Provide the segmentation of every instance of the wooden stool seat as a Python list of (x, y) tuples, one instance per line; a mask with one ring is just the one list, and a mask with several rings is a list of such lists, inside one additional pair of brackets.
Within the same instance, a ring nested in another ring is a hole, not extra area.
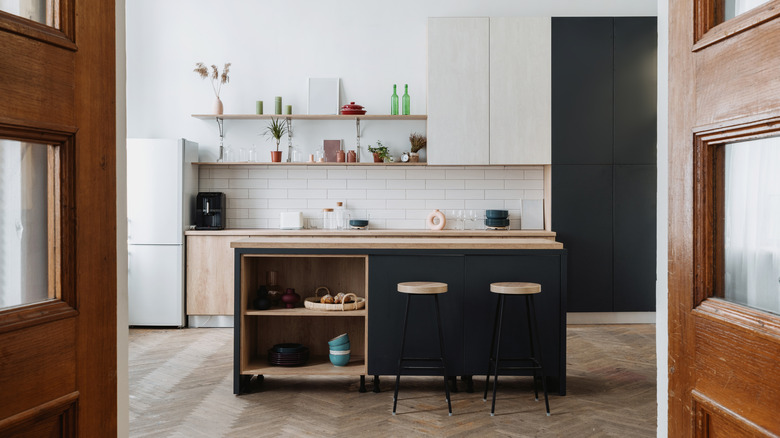
[(517, 282), (500, 282), (498, 283), (491, 283), (490, 287), (490, 291), (498, 294), (521, 295), (537, 294), (541, 292), (541, 285), (537, 283)]
[(449, 286), (445, 283), (435, 282), (424, 282), (420, 281), (418, 282), (406, 282), (398, 283), (398, 292), (412, 294), (438, 294), (447, 292)]

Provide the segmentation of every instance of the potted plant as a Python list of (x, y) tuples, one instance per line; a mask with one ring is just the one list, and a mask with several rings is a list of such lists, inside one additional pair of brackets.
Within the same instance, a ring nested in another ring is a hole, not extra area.
[(219, 97), (222, 85), (229, 82), (229, 70), (231, 63), (225, 63), (221, 75), (218, 69), (215, 65), (211, 65), (211, 71), (202, 62), (198, 62), (195, 69), (193, 71), (199, 74), (202, 79), (210, 78), (213, 90), (215, 94), (216, 98), (213, 108), (213, 113), (219, 115), (223, 114), (223, 104)]
[(418, 151), (427, 146), (427, 137), (421, 134), (415, 133), (411, 133), (409, 139), (411, 145), (410, 162), (419, 162), (419, 156)]
[(286, 121), (280, 118), (272, 118), (271, 120), (263, 132), (265, 136), (274, 138), (276, 145), (276, 150), (271, 152), (271, 162), (281, 162), (281, 155), (282, 153), (279, 149), (280, 140), (282, 136), (288, 132)]
[(368, 151), (373, 153), (374, 161), (375, 163), (379, 163), (384, 162), (389, 160), (389, 151), (387, 147), (382, 145), (381, 141), (377, 141), (377, 146), (375, 148), (368, 144)]

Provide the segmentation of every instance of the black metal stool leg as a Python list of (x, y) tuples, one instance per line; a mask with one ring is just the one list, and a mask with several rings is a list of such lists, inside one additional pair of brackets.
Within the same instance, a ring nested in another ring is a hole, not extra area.
[(401, 371), (402, 362), (404, 355), (406, 334), (407, 328), (409, 307), (411, 295), (407, 295), (406, 310), (405, 309), (404, 321), (401, 350), (399, 356), (397, 373), (394, 392), (393, 402), (393, 406), (392, 415), (396, 415), (396, 411)]
[(359, 391), (360, 393), (364, 393), (367, 392), (365, 384), (365, 375), (361, 375), (360, 378), (360, 382)]
[(495, 352), (495, 342), (498, 324), (500, 305), (500, 296), (497, 300), (495, 317), (494, 318), (494, 324), (490, 347), (490, 354), (488, 363), (488, 367), (486, 375), (486, 381), (485, 388), (483, 396), (483, 401), (487, 401), (487, 396), (492, 369), (491, 367), (495, 358), (494, 354)]
[(380, 380), (379, 375), (374, 375), (373, 378), (373, 392), (376, 393), (380, 393)]
[(503, 316), (504, 304), (505, 296), (501, 295), (499, 299), (499, 316), (498, 329), (495, 352), (495, 372), (493, 384), (493, 397), (491, 411), (491, 416), (494, 416), (495, 412), (495, 404), (498, 380), (499, 365), (500, 351), (500, 346), (501, 332)]
[(448, 410), (449, 416), (452, 416), (451, 400), (449, 388), (448, 383), (448, 375), (445, 358), (443, 332), (440, 315), (439, 306), (438, 295), (434, 295), (434, 298), (436, 314), (439, 340), (441, 360), (443, 370), (445, 391), (446, 396), (446, 400), (448, 404)]
[(531, 316), (533, 323), (534, 330), (533, 332), (533, 336), (536, 340), (536, 342), (539, 347), (538, 357), (537, 359), (539, 366), (542, 379), (543, 392), (544, 392), (546, 410), (547, 416), (550, 416), (550, 412), (547, 388), (546, 385), (546, 377), (544, 372), (542, 356), (542, 349), (540, 341), (539, 343), (538, 327), (537, 323), (535, 306), (533, 297), (530, 297)]
[[(532, 363), (535, 367), (537, 363), (536, 347), (534, 336), (534, 330), (531, 317), (531, 303), (532, 297), (528, 295), (525, 295), (526, 317), (530, 347), (530, 355), (532, 359)], [(537, 368), (532, 368), (533, 376), (533, 382), (535, 401), (538, 401), (538, 395)]]

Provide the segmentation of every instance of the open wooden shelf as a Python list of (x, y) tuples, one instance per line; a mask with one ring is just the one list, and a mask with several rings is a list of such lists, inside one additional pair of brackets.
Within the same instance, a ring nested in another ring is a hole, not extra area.
[(269, 364), (265, 359), (254, 359), (250, 360), (246, 367), (241, 370), (241, 374), (274, 375), (336, 375), (358, 376), (366, 374), (366, 368), (365, 357), (352, 355), (349, 362), (346, 366), (341, 367), (337, 367), (332, 364), (327, 357), (322, 357), (316, 356), (310, 358), (306, 365), (286, 367), (287, 366), (276, 366)]
[(271, 316), (288, 317), (292, 316), (297, 317), (363, 317), (367, 316), (367, 311), (365, 308), (357, 310), (337, 311), (325, 311), (315, 310), (301, 307), (292, 309), (282, 308), (276, 308), (265, 310), (249, 310), (245, 311), (245, 315), (250, 316)]
[(207, 119), (240, 120), (265, 119), (280, 118), (295, 120), (354, 120), (358, 119), (363, 120), (427, 120), (427, 115), (378, 115), (374, 114), (356, 115), (319, 115), (297, 114), (198, 114), (193, 114), (192, 117), (202, 119)]

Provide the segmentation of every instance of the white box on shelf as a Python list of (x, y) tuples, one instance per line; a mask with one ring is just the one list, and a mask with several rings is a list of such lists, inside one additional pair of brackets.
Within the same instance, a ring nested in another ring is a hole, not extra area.
[(543, 199), (522, 199), (521, 225), (521, 229), (528, 230), (544, 229), (544, 218)]
[(280, 212), (280, 228), (288, 230), (293, 229), (303, 229), (303, 216), (302, 212)]

